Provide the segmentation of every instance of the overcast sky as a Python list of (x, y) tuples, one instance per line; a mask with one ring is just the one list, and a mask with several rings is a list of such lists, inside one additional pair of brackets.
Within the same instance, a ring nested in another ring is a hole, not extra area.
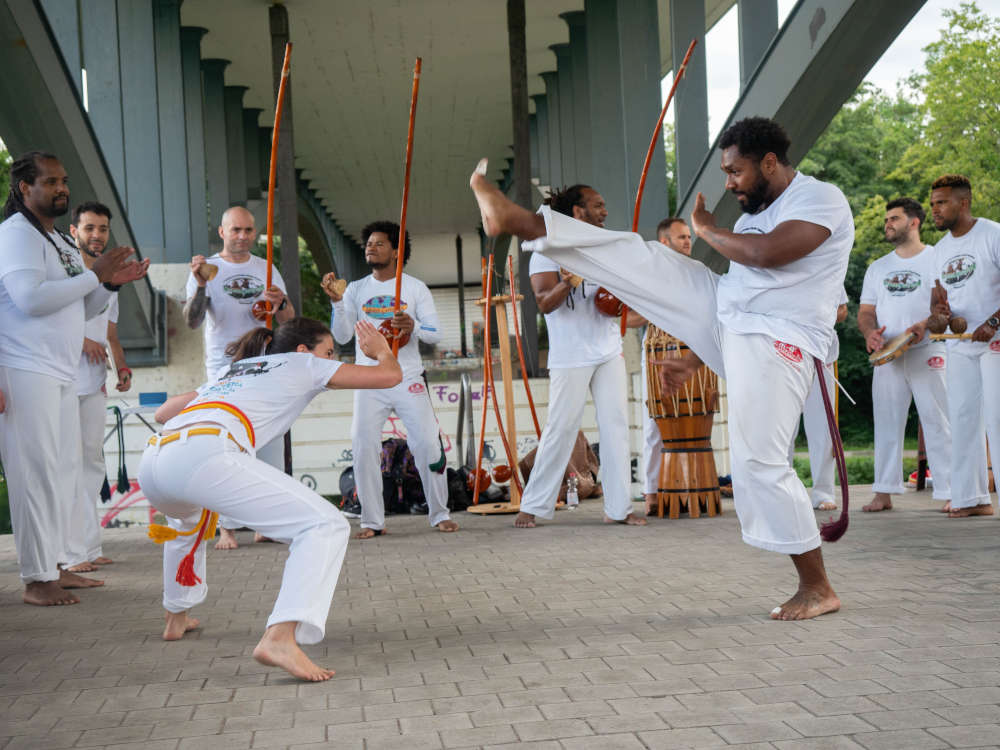
[[(917, 13), (865, 78), (890, 93), (895, 93), (897, 82), (916, 70), (922, 69), (924, 57), (923, 47), (937, 39), (944, 24), (942, 9), (959, 7), (959, 0), (928, 0), (922, 9)], [(706, 35), (707, 72), (709, 95), (710, 142), (714, 139), (739, 95), (739, 75), (737, 10), (736, 5)], [(993, 16), (1000, 15), (1000, 0), (978, 0), (978, 8)], [(779, 12), (779, 24), (783, 22), (797, 0), (778, 0)], [(664, 99), (669, 89), (671, 79), (669, 75), (662, 86)], [(674, 116), (671, 111), (668, 121)]]

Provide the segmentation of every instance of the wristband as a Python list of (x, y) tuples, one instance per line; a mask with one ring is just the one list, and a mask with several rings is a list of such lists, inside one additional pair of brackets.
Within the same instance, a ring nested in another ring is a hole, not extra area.
[(104, 282), (103, 285), (104, 288), (111, 292), (117, 292), (121, 289), (123, 285), (115, 285), (108, 282)]
[(282, 300), (280, 304), (277, 308), (278, 311), (284, 310), (287, 306), (288, 302), (287, 300), (287, 296), (282, 298)]
[(117, 373), (120, 379), (123, 373), (128, 373), (130, 379), (133, 375), (132, 370), (128, 367), (122, 367), (117, 370)]

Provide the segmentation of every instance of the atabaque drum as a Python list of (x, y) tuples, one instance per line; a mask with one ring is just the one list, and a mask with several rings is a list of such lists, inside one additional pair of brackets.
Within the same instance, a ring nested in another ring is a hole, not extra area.
[(657, 496), (658, 515), (663, 518), (665, 506), (671, 518), (678, 518), (682, 508), (686, 507), (691, 517), (699, 517), (703, 505), (709, 517), (721, 514), (721, 497), (711, 440), (712, 429), (718, 402), (718, 376), (706, 366), (699, 367), (677, 392), (671, 395), (664, 394), (659, 375), (661, 367), (655, 361), (682, 357), (690, 350), (683, 342), (650, 324), (647, 330), (644, 346), (647, 368), (647, 406), (650, 417), (655, 420), (662, 440), (659, 486)]

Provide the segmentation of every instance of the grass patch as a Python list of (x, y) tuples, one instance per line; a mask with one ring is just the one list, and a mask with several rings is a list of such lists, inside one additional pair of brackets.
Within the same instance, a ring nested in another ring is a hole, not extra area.
[[(855, 456), (846, 458), (848, 484), (872, 484), (874, 480), (874, 458), (870, 456)], [(810, 467), (808, 459), (796, 457), (793, 462), (794, 467), (798, 476), (807, 488), (812, 486)], [(917, 460), (913, 458), (904, 458), (901, 469), (905, 480), (917, 467)], [(835, 483), (839, 485), (839, 479), (835, 473)]]

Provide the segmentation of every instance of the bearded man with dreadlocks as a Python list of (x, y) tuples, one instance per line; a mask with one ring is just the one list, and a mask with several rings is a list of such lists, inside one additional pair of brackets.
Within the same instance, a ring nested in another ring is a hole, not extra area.
[(129, 261), (135, 250), (120, 246), (101, 255), (88, 271), (73, 240), (55, 228), (55, 220), (68, 211), (69, 191), (67, 173), (55, 155), (33, 151), (17, 159), (11, 167), (9, 192), (0, 229), (0, 388), (7, 400), (0, 418), (0, 454), (4, 463), (21, 577), (25, 584), (24, 603), (46, 606), (78, 603), (79, 599), (66, 589), (99, 586), (103, 583), (59, 568), (67, 559), (66, 532), (81, 462), (81, 443), (76, 378), (83, 343), (85, 320), (102, 313), (116, 289), (145, 275), (149, 263)]
[[(529, 266), (531, 286), (539, 309), (545, 316), (549, 342), (550, 391), (548, 417), (539, 442), (535, 461), (514, 524), (518, 528), (533, 528), (537, 517), (552, 518), (582, 417), (589, 390), (594, 400), (600, 438), (603, 498), (606, 522), (645, 526), (646, 520), (631, 513), (631, 478), (627, 413), (627, 376), (618, 321), (600, 312), (594, 304), (598, 286), (586, 280), (577, 282), (557, 263), (540, 253), (532, 253)], [(603, 197), (591, 187), (578, 184), (553, 192), (545, 202), (554, 211), (602, 228), (608, 214)], [(629, 325), (642, 325), (646, 320), (633, 315)]]

